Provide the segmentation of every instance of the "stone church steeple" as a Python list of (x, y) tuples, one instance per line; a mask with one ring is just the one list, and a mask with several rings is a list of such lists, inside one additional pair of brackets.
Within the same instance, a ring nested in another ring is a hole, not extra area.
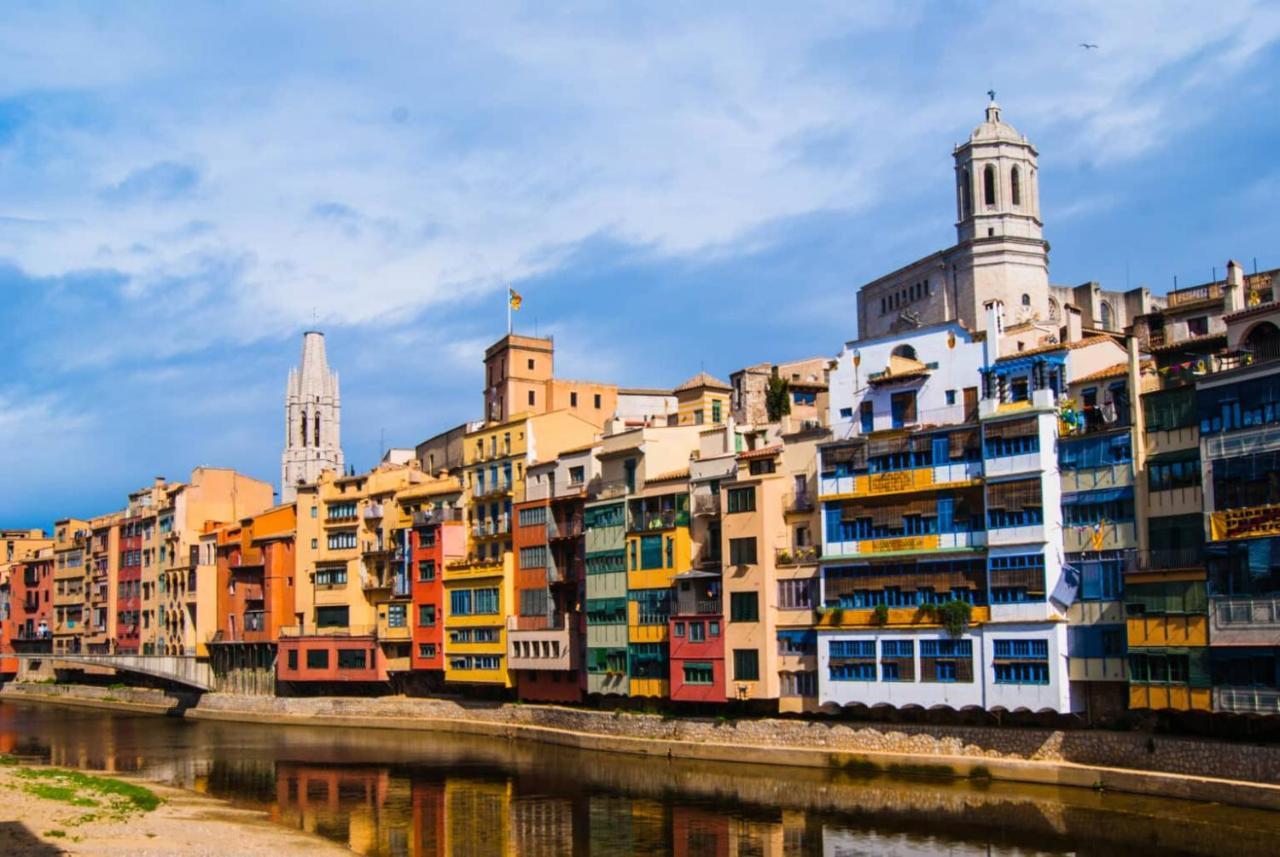
[(957, 233), (958, 243), (989, 238), (1043, 239), (1039, 207), (1037, 151), (1024, 135), (1002, 120), (1000, 106), (994, 99), (993, 90), (984, 121), (976, 127), (966, 142), (956, 147), (954, 154), (956, 175)]
[(323, 332), (309, 331), (304, 334), (301, 366), (290, 371), (287, 383), (285, 409), (285, 447), (282, 455), (281, 502), (292, 502), (295, 498), (297, 484), (314, 482), (323, 470), (342, 471), (344, 463), (340, 442), (340, 398), (338, 374), (330, 371), (327, 362)]

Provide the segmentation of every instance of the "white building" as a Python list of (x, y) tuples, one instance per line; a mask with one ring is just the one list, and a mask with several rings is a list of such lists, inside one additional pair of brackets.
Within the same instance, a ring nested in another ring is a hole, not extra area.
[(281, 502), (288, 503), (296, 498), (296, 485), (315, 482), (323, 470), (343, 471), (344, 459), (340, 444), (340, 417), (341, 411), (338, 374), (330, 371), (327, 364), (323, 332), (309, 331), (304, 334), (301, 363), (298, 368), (290, 370), (286, 390), (285, 413), (285, 447), (282, 455)]

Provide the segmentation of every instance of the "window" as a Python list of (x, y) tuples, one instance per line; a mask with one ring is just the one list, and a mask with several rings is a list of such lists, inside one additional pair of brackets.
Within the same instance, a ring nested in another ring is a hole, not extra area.
[(403, 604), (389, 604), (387, 607), (387, 623), (389, 628), (404, 628), (407, 624), (407, 605)]
[(688, 638), (690, 642), (704, 642), (706, 638), (705, 624), (700, 621), (694, 621), (689, 623), (688, 627), (689, 631)]
[(734, 679), (738, 681), (759, 681), (759, 652), (755, 649), (733, 649)]
[(536, 401), (535, 391), (529, 390), (527, 395), (528, 405), (533, 406), (535, 405)]
[(785, 697), (812, 697), (817, 695), (817, 673), (813, 671), (779, 672), (781, 695)]
[(1198, 487), (1201, 483), (1201, 472), (1198, 450), (1188, 450), (1188, 451), (1150, 460), (1148, 466), (1149, 487), (1151, 491), (1159, 491)]
[(602, 406), (602, 398), (601, 394), (596, 393), (598, 394), (594, 394), (594, 407), (599, 410)]
[(1107, 600), (1117, 600), (1122, 594), (1122, 578), (1125, 561), (1125, 551), (1093, 551), (1083, 554), (1068, 554), (1065, 561), (1079, 572), (1080, 580), (1079, 598), (1086, 601)]
[(875, 640), (832, 640), (829, 645), (829, 676), (834, 681), (876, 681)]
[(995, 205), (996, 201), (996, 181), (995, 170), (993, 165), (988, 164), (983, 171), (983, 184), (984, 204), (990, 207)]
[(730, 565), (752, 565), (757, 563), (756, 540), (753, 536), (749, 538), (734, 538), (729, 540), (730, 560)]
[(569, 481), (571, 485), (581, 485), (585, 480), (585, 470), (584, 466), (574, 466), (569, 468)]
[(649, 590), (633, 590), (630, 597), (637, 605), (638, 625), (666, 625), (670, 616), (670, 607), (671, 589), (651, 589)]
[(347, 571), (345, 566), (339, 566), (341, 567), (317, 568), (314, 577), (315, 585), (319, 587), (325, 587), (344, 586), (347, 582)]
[(1032, 639), (996, 639), (993, 643), (993, 664), (996, 684), (1049, 684), (1048, 658), (1048, 641)]
[(1043, 523), (1043, 502), (1039, 479), (1029, 479), (989, 484), (987, 490), (987, 504), (988, 526), (993, 529), (1000, 528), (1038, 525)]
[(720, 400), (712, 400), (712, 424), (719, 424), (722, 419), (722, 404)]
[(972, 641), (946, 638), (937, 640), (920, 640), (920, 680), (924, 682), (953, 683), (973, 683), (972, 656)]
[(663, 540), (661, 535), (641, 536), (640, 543), (640, 569), (644, 570), (659, 569), (663, 568)]
[(435, 580), (436, 574), (435, 560), (423, 560), (418, 563), (418, 578), (419, 582), (431, 582)]
[(755, 511), (755, 486), (727, 489), (727, 513), (735, 513)]
[(367, 669), (368, 652), (363, 649), (338, 649), (338, 662), (337, 664), (339, 669)]
[(782, 630), (777, 632), (778, 650), (779, 655), (803, 656), (816, 654), (817, 648), (816, 632), (809, 630), (805, 631), (797, 630)]
[(520, 509), (518, 515), (519, 526), (523, 527), (545, 525), (547, 520), (547, 506), (541, 506), (537, 507)]
[(764, 459), (757, 459), (749, 461), (749, 473), (752, 475), (762, 475), (776, 472), (776, 461), (772, 458), (766, 458)]
[(570, 396), (570, 406), (576, 408), (578, 404), (578, 395), (576, 391), (571, 391)]
[(914, 640), (882, 640), (881, 645), (881, 681), (908, 682), (914, 681), (915, 676), (914, 653)]
[(961, 203), (961, 217), (969, 217), (972, 213), (972, 194), (970, 174), (967, 169), (961, 169), (959, 179), (959, 188)]
[(470, 615), (472, 612), (472, 590), (453, 590), (450, 594), (450, 611), (451, 615)]
[(1011, 169), (1010, 178), (1011, 201), (1013, 206), (1021, 206), (1020, 172), (1018, 166), (1014, 165)]
[(870, 433), (874, 430), (874, 404), (869, 401), (863, 401), (860, 405), (860, 429), (863, 434)]
[(543, 568), (547, 567), (548, 551), (546, 545), (539, 545), (537, 546), (520, 548), (520, 568), (525, 569)]
[(710, 685), (714, 683), (714, 671), (711, 663), (700, 663), (690, 662), (683, 665), (684, 683), (688, 685)]
[(499, 612), (499, 592), (498, 588), (474, 589), (475, 611), (476, 614), (495, 614)]
[(673, 633), (675, 637), (685, 637), (685, 622), (675, 622), (673, 629)]
[(546, 616), (550, 613), (549, 592), (545, 587), (533, 589), (519, 589), (519, 616)]
[(347, 627), (349, 623), (349, 608), (345, 606), (325, 606), (316, 608), (316, 621), (317, 627)]
[(990, 555), (988, 576), (992, 603), (1021, 603), (1045, 600), (1044, 571), (1044, 554), (1020, 554), (1016, 555)]
[(642, 678), (665, 679), (669, 677), (667, 660), (664, 653), (664, 645), (653, 643), (640, 643), (629, 646), (630, 674), (632, 678)]
[(298, 651), (295, 649), (290, 649), (287, 654), (287, 668), (291, 671), (297, 671), (298, 667)]
[(627, 598), (606, 598), (604, 599), (588, 599), (586, 603), (587, 620), (589, 625), (626, 625), (628, 620), (627, 613)]
[(311, 518), (316, 519), (318, 516), (318, 508), (315, 504), (310, 507), (310, 514)]
[(357, 546), (357, 537), (356, 533), (353, 529), (352, 531), (346, 531), (330, 533), (327, 540), (328, 549), (333, 550), (352, 549)]
[(1187, 328), (1189, 336), (1200, 336), (1207, 335), (1209, 331), (1208, 320), (1206, 316), (1191, 318), (1187, 320)]
[(916, 395), (914, 391), (891, 393), (890, 401), (892, 428), (899, 428), (915, 423), (917, 419), (916, 408)]
[(956, 391), (952, 389), (945, 391), (945, 405), (956, 405)]
[(720, 637), (720, 622), (717, 620), (712, 620), (708, 622), (708, 633), (710, 637)]
[(436, 623), (436, 605), (432, 604), (422, 604), (418, 606), (418, 627), (434, 627)]
[(735, 592), (730, 594), (730, 621), (737, 622), (759, 622), (758, 595), (754, 592)]
[(799, 579), (795, 580), (778, 580), (778, 607), (784, 609), (811, 609), (815, 606), (814, 599), (814, 585), (816, 581), (812, 579)]
[(323, 669), (328, 669), (329, 665), (329, 654), (328, 650), (320, 649), (308, 649), (306, 655), (306, 665), (308, 670)]
[(420, 643), (418, 647), (418, 654), (420, 658), (427, 659), (431, 659), (436, 657), (436, 645), (432, 643)]

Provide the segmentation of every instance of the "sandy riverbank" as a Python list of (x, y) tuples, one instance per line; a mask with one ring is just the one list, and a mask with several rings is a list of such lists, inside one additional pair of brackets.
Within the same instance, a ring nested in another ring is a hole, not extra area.
[(116, 794), (93, 787), (94, 775), (86, 786), (83, 778), (70, 780), (58, 777), (57, 769), (12, 764), (0, 766), (0, 853), (12, 857), (53, 857), (57, 855), (83, 855), (87, 857), (272, 857), (279, 855), (348, 855), (352, 852), (326, 840), (274, 824), (262, 813), (235, 808), (225, 803), (187, 791), (143, 781), (111, 777), (105, 781), (138, 785), (160, 799), (159, 805), (149, 811)]

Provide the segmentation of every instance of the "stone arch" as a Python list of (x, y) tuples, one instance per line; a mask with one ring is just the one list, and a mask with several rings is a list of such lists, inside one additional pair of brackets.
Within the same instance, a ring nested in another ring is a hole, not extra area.
[(1261, 321), (1248, 330), (1242, 341), (1243, 348), (1252, 354), (1255, 360), (1268, 360), (1280, 357), (1280, 328), (1270, 321)]

